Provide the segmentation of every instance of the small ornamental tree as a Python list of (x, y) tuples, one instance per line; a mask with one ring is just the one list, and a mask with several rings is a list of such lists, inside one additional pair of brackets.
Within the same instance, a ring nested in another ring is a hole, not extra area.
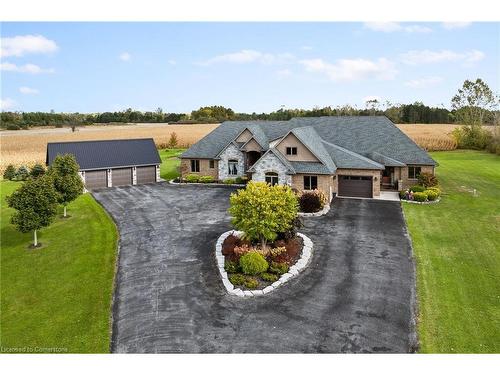
[(33, 231), (34, 235), (34, 246), (38, 247), (37, 234), (37, 230), (50, 225), (54, 218), (57, 212), (58, 195), (54, 187), (52, 179), (48, 176), (43, 176), (36, 179), (29, 179), (24, 183), (11, 195), (7, 199), (8, 206), (16, 210), (11, 219), (11, 223), (15, 225), (17, 230), (24, 233)]
[(63, 155), (57, 155), (49, 169), (49, 173), (53, 179), (55, 188), (59, 195), (58, 202), (64, 206), (64, 217), (67, 217), (67, 205), (83, 193), (83, 182), (78, 173), (79, 167), (74, 156), (71, 154), (67, 154)]
[(30, 176), (34, 178), (37, 178), (45, 174), (46, 171), (44, 167), (40, 164), (37, 164), (33, 166), (30, 172)]
[(21, 166), (16, 172), (15, 179), (19, 181), (25, 181), (29, 176), (29, 171), (27, 167), (25, 166)]
[(298, 204), (296, 196), (288, 186), (278, 185), (272, 186), (263, 182), (254, 182), (250, 181), (245, 188), (238, 191), (230, 195), (230, 206), (229, 211), (232, 216), (232, 223), (236, 229), (243, 231), (246, 239), (253, 241), (260, 241), (263, 250), (267, 247), (267, 242), (275, 240), (279, 232), (284, 232), (291, 228), (293, 221), (297, 216), (298, 208)]
[(170, 135), (170, 137), (168, 143), (168, 148), (170, 148), (172, 149), (177, 147), (178, 143), (178, 137), (176, 133), (174, 132), (173, 131)]
[(12, 165), (8, 165), (5, 170), (3, 174), (3, 178), (7, 180), (12, 180), (14, 179), (16, 174), (16, 170), (14, 166)]

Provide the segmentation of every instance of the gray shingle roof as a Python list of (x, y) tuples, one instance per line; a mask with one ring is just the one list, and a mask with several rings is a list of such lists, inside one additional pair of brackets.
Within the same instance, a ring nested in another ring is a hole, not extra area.
[(294, 118), (289, 121), (226, 121), (180, 156), (186, 158), (213, 158), (245, 128), (259, 126), (269, 142), (285, 135), (292, 129), (306, 127), (312, 127), (321, 139), (327, 142), (366, 157), (375, 152), (404, 164), (436, 165), (435, 161), (392, 123), (386, 116), (333, 116), (329, 117)]
[(375, 161), (385, 166), (400, 167), (404, 167), (406, 164), (382, 154), (379, 153), (375, 151), (374, 152), (368, 153), (366, 156)]
[(323, 141), (324, 145), (328, 152), (331, 156), (337, 168), (348, 169), (384, 169), (384, 166), (370, 159), (351, 151), (339, 146)]
[(145, 139), (102, 140), (98, 141), (63, 142), (51, 143), (47, 144), (46, 164), (51, 165), (56, 156), (60, 154), (73, 154), (81, 170), (101, 169), (118, 167), (161, 164), (161, 160), (152, 137)]
[(328, 169), (324, 164), (316, 162), (293, 161), (290, 161), (291, 166), (292, 166), (295, 173), (318, 174), (325, 174), (329, 175), (335, 173)]

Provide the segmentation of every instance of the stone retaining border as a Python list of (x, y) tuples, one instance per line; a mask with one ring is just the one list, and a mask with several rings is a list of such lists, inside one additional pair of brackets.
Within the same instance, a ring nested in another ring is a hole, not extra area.
[(433, 201), (429, 201), (421, 202), (413, 201), (402, 199), (399, 200), (402, 202), (404, 202), (412, 204), (422, 204), (426, 205), (431, 204), (435, 204), (440, 202), (441, 198), (440, 197)]
[(185, 186), (192, 185), (196, 185), (215, 186), (220, 186), (239, 187), (244, 187), (247, 185), (243, 184), (235, 184), (215, 183), (193, 183), (195, 182), (188, 183), (184, 183), (174, 182), (174, 179), (167, 181), (170, 183), (168, 184), (181, 185), (187, 185)]
[(317, 217), (325, 215), (329, 212), (330, 208), (330, 205), (325, 205), (322, 210), (318, 211), (319, 212), (309, 213), (300, 212), (299, 211), (298, 216), (303, 217)]
[(276, 281), (262, 290), (258, 290), (244, 291), (236, 287), (229, 281), (227, 273), (224, 268), (224, 256), (222, 253), (222, 244), (228, 236), (232, 234), (239, 237), (244, 233), (241, 231), (232, 230), (223, 233), (218, 239), (216, 245), (215, 254), (218, 267), (222, 280), (223, 284), (230, 295), (241, 297), (247, 297), (262, 296), (274, 291), (277, 288), (291, 279), (297, 276), (308, 264), (312, 257), (313, 247), (313, 243), (308, 237), (301, 233), (297, 233), (303, 240), (303, 247), (300, 259), (292, 266), (290, 268), (288, 272), (284, 274)]

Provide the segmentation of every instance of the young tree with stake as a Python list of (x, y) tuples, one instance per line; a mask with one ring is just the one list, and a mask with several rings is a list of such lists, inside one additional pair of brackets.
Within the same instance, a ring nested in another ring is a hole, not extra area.
[(67, 154), (63, 155), (57, 155), (49, 169), (49, 173), (52, 177), (54, 182), (54, 186), (59, 195), (59, 203), (64, 206), (64, 218), (67, 218), (67, 205), (83, 193), (83, 182), (78, 173), (79, 167), (74, 156), (71, 154)]
[(38, 247), (37, 230), (49, 226), (52, 222), (57, 212), (58, 195), (54, 187), (53, 182), (50, 176), (43, 176), (36, 179), (29, 179), (24, 183), (11, 195), (6, 199), (9, 206), (17, 211), (11, 216), (11, 223), (15, 225), (17, 230), (23, 233), (33, 231), (34, 237), (33, 247)]

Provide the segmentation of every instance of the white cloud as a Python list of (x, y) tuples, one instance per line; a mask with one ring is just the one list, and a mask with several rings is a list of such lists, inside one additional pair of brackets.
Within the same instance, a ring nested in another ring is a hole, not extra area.
[(400, 55), (401, 60), (405, 63), (411, 65), (418, 65), (423, 64), (444, 62), (461, 61), (467, 64), (471, 64), (481, 60), (486, 56), (483, 52), (476, 50), (460, 53), (449, 50), (434, 51), (428, 50), (413, 50)]
[(293, 59), (293, 55), (286, 53), (282, 54), (278, 54), (264, 53), (259, 51), (253, 50), (241, 50), (241, 51), (219, 55), (198, 64), (199, 65), (210, 65), (220, 63), (233, 63), (238, 64), (253, 63), (270, 64), (284, 62), (288, 61)]
[(39, 66), (34, 64), (28, 63), (29, 64), (19, 65), (19, 66), (15, 64), (7, 62), (4, 62), (0, 63), (0, 70), (5, 71), (24, 73), (34, 74), (49, 73), (54, 73), (55, 70), (52, 68), (47, 69), (39, 67)]
[(26, 95), (33, 94), (38, 94), (40, 90), (32, 88), (23, 86), (19, 88), (19, 92), (21, 92), (23, 94), (28, 94)]
[(471, 25), (473, 23), (471, 22), (444, 22), (441, 24), (444, 29), (449, 30), (456, 29), (465, 28)]
[(9, 98), (4, 98), (6, 99), (0, 99), (0, 110), (5, 111), (7, 111), (11, 110), (17, 106), (17, 103), (13, 100)]
[(129, 61), (131, 59), (131, 55), (127, 52), (124, 52), (119, 55), (119, 59), (123, 61)]
[(281, 69), (283, 70), (279, 70), (275, 73), (281, 78), (285, 78), (288, 77), (292, 75), (292, 71), (289, 69)]
[(167, 61), (168, 63), (168, 64), (172, 65), (176, 65), (177, 63), (177, 61), (172, 59), (171, 59)]
[(48, 39), (41, 35), (22, 35), (24, 36), (7, 37), (1, 38), (1, 43), (0, 56), (4, 57), (13, 56), (19, 57), (28, 54), (36, 54), (51, 53), (57, 51), (58, 47), (55, 41)]
[(408, 87), (417, 89), (422, 88), (426, 88), (434, 86), (442, 82), (443, 81), (442, 77), (433, 76), (431, 77), (425, 77), (417, 79), (410, 80), (405, 82), (404, 85)]
[(384, 58), (380, 58), (376, 60), (358, 59), (341, 59), (332, 64), (319, 59), (302, 60), (298, 62), (305, 67), (307, 71), (320, 73), (324, 74), (333, 81), (352, 81), (364, 79), (369, 79), (373, 78), (383, 80), (392, 80), (397, 73), (392, 62)]
[(395, 22), (368, 22), (364, 24), (364, 27), (373, 31), (390, 33), (391, 32), (396, 32), (419, 33), (427, 33), (432, 32), (432, 29), (428, 27), (414, 24), (410, 25), (403, 24)]

